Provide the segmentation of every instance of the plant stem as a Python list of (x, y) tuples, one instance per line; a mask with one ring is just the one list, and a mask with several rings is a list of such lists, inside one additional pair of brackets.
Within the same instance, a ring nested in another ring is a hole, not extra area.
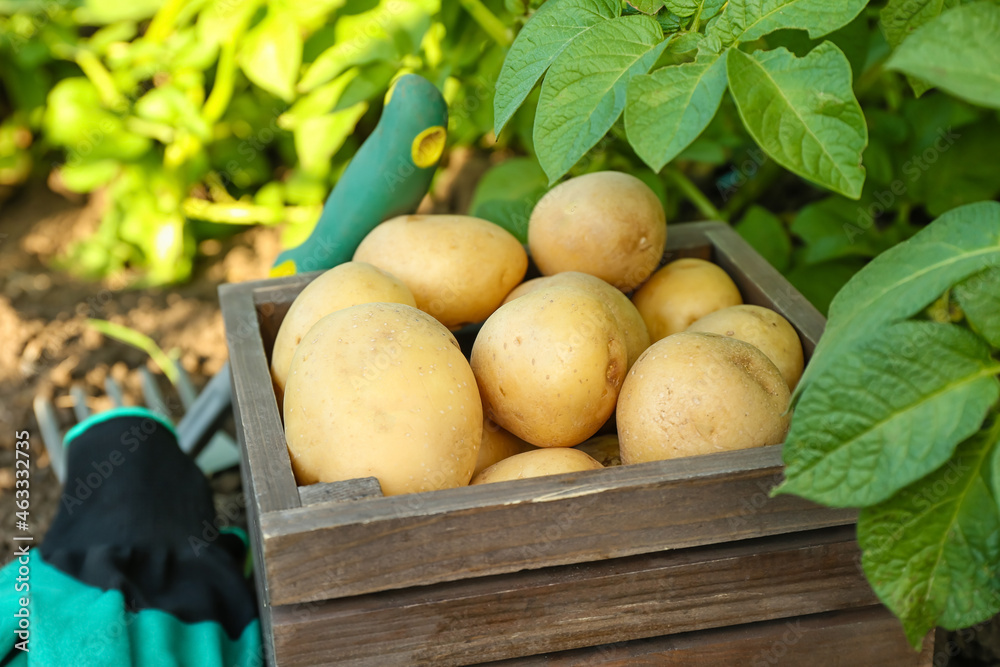
[(80, 49), (75, 54), (74, 58), (86, 77), (96, 88), (103, 104), (110, 109), (123, 112), (126, 102), (124, 98), (119, 92), (109, 72), (94, 53), (84, 49)]
[(706, 219), (713, 220), (723, 220), (722, 214), (690, 179), (680, 171), (672, 167), (665, 170), (664, 174), (672, 183), (678, 187), (689, 202), (693, 204)]
[(244, 225), (253, 225), (257, 224), (272, 225), (283, 223), (302, 224), (316, 221), (322, 210), (322, 205), (306, 206), (288, 206), (281, 208), (275, 208), (240, 202), (217, 203), (195, 198), (188, 198), (183, 203), (183, 212), (186, 217), (218, 223)]
[(698, 7), (692, 21), (689, 25), (688, 30), (696, 32), (699, 30), (700, 17), (702, 13), (704, 5), (704, 0), (699, 3)]
[(722, 210), (723, 219), (727, 221), (731, 220), (748, 205), (758, 200), (760, 196), (764, 193), (783, 172), (782, 168), (769, 158), (760, 165), (757, 175), (746, 182), (725, 205)]
[(508, 30), (500, 20), (479, 0), (458, 0), (463, 7), (489, 36), (499, 45), (503, 47), (509, 46), (511, 42), (511, 38)]
[(86, 324), (104, 335), (133, 346), (147, 353), (173, 385), (177, 386), (180, 379), (178, 372), (173, 362), (151, 338), (133, 329), (104, 320), (88, 319)]
[(211, 91), (202, 111), (202, 116), (208, 125), (214, 125), (226, 110), (231, 99), (234, 86), (237, 42), (238, 34), (236, 34), (222, 44), (219, 63), (217, 67), (215, 80)]
[(173, 29), (178, 15), (188, 0), (167, 0), (155, 14), (148, 27), (144, 36), (149, 41), (155, 43), (162, 43), (169, 35)]

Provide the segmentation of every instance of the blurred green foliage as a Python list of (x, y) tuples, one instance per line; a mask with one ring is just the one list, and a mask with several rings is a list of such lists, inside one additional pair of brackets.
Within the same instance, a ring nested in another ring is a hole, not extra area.
[(424, 75), (444, 90), (452, 109), (451, 144), (472, 145), (490, 134), (493, 84), (522, 5), (501, 0), (450, 2), (438, 0), (321, 0), (305, 3), (282, 0), (0, 0), (0, 185), (15, 185), (56, 162), (56, 177), (67, 190), (83, 193), (105, 188), (110, 202), (96, 235), (73, 248), (61, 265), (88, 277), (101, 277), (127, 270), (136, 273), (135, 285), (176, 282), (189, 277), (198, 240), (240, 229), (221, 225), (285, 224), (286, 242), (307, 235), (333, 182), (376, 121), (392, 79), (408, 71)]

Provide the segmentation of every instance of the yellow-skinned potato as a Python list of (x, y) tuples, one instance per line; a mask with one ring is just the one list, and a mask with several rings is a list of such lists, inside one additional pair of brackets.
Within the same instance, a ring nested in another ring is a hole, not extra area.
[(358, 262), (349, 262), (337, 266), (323, 273), (306, 286), (293, 302), (283, 320), (276, 337), (272, 353), (271, 374), (278, 394), (279, 406), (291, 362), (296, 348), (307, 331), (323, 316), (350, 306), (374, 302), (391, 302), (417, 306), (412, 293), (398, 278), (369, 264)]
[(583, 452), (572, 448), (552, 448), (533, 450), (506, 458), (480, 472), (470, 484), (482, 484), (544, 476), (556, 474), (598, 469), (603, 467), (599, 462)]
[(610, 467), (617, 466), (622, 464), (620, 452), (619, 439), (617, 435), (602, 435), (591, 438), (580, 444), (575, 446), (574, 448), (587, 454), (606, 467)]
[(466, 485), (470, 481), (478, 455), (482, 435), (483, 411), (474, 376), (453, 335), (437, 321), (415, 308), (402, 304), (374, 303), (350, 307), (325, 316), (308, 331), (293, 358), (284, 396), (285, 435), (293, 469), (299, 485), (375, 476), (386, 496)]
[(629, 464), (691, 456), (781, 443), (787, 431), (790, 416), (785, 413), (789, 399), (789, 389), (775, 365), (756, 347), (736, 339), (709, 333), (681, 332), (652, 344), (633, 367), (624, 384), (617, 407), (617, 422), (622, 463)]
[(492, 420), (484, 415), (482, 440), (477, 461), (473, 475), (474, 476), (486, 468), (502, 460), (523, 452), (534, 450), (536, 447), (515, 436), (501, 427)]
[(534, 445), (542, 447), (571, 447), (592, 436), (611, 415), (626, 371), (627, 353), (623, 335), (610, 309), (588, 292), (570, 285), (558, 285), (537, 290), (502, 306), (484, 323), (473, 346), (471, 362), (487, 412), (505, 429)]
[(624, 291), (630, 291), (645, 281), (658, 265), (663, 254), (667, 236), (666, 220), (662, 204), (654, 192), (638, 178), (621, 172), (607, 171), (588, 174), (567, 180), (549, 191), (534, 208), (529, 221), (528, 240), (531, 255), (539, 269), (545, 276), (574, 270), (592, 274)]
[(430, 314), (453, 330), (465, 324), (483, 321), (500, 305), (504, 298), (524, 277), (528, 261), (524, 249), (514, 236), (496, 224), (475, 217), (454, 215), (407, 215), (391, 219), (379, 225), (367, 235), (355, 252), (354, 260), (370, 263), (392, 273), (405, 283), (413, 293), (418, 308)]
[(633, 295), (632, 300), (646, 324), (651, 341), (655, 342), (668, 336), (685, 330), (695, 321), (717, 310), (731, 306), (742, 304), (742, 298), (738, 288), (725, 271), (713, 263), (695, 258), (682, 258), (669, 263), (659, 270)]
[(765, 353), (778, 369), (791, 390), (795, 388), (803, 372), (804, 360), (802, 345), (797, 333), (788, 321), (778, 313), (770, 309), (754, 305), (740, 305), (728, 307), (710, 314), (694, 322), (687, 330), (692, 331), (713, 333), (738, 339), (753, 345)]
[(650, 337), (641, 315), (629, 299), (618, 289), (603, 280), (587, 273), (575, 272), (563, 272), (552, 276), (536, 278), (522, 283), (510, 293), (504, 303), (546, 286), (559, 285), (572, 285), (583, 289), (604, 302), (612, 311), (624, 334), (628, 357), (628, 368), (632, 365), (650, 344)]

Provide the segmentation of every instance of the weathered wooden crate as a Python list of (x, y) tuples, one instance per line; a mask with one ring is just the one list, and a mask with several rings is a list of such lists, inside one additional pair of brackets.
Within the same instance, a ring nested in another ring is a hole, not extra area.
[[(460, 665), (477, 663), (582, 665), (687, 664), (710, 658), (709, 664), (930, 664), (930, 639), (921, 654), (908, 649), (897, 621), (879, 604), (859, 570), (853, 511), (824, 508), (794, 497), (767, 495), (781, 477), (781, 446), (385, 498), (373, 478), (296, 487), (268, 369), (273, 340), (290, 303), (316, 273), (284, 278), (221, 286), (220, 294), (231, 361), (234, 400), (267, 660), (276, 664)], [(824, 327), (824, 318), (726, 224), (700, 223), (671, 226), (665, 260), (688, 255), (709, 259), (723, 267), (739, 286), (745, 301), (782, 312), (800, 334), (808, 359)]]

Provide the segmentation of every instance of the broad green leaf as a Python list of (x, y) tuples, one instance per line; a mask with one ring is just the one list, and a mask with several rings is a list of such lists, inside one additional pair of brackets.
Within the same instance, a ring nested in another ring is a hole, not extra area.
[(791, 242), (787, 231), (781, 221), (769, 211), (757, 205), (753, 205), (734, 228), (744, 239), (774, 267), (780, 271), (785, 271), (789, 266), (791, 251)]
[(534, 127), (534, 144), (540, 163), (552, 183), (562, 176), (609, 131), (624, 109), (630, 78), (647, 72), (666, 45), (659, 23), (643, 14), (603, 21), (573, 41), (553, 63), (542, 85)]
[(249, 22), (254, 13), (261, 4), (261, 0), (210, 0), (207, 6), (199, 15), (196, 30), (199, 42), (210, 44), (219, 44), (225, 41)]
[(332, 111), (339, 102), (348, 85), (359, 75), (359, 68), (352, 68), (331, 81), (318, 87), (295, 101), (289, 110), (278, 117), (278, 125), (284, 129), (292, 130), (306, 119), (324, 115)]
[(239, 52), (238, 59), (243, 71), (254, 84), (266, 91), (286, 101), (290, 102), (295, 96), (295, 83), (301, 62), (302, 46), (302, 38), (297, 24), (287, 12), (271, 10), (263, 20), (248, 33)]
[(877, 596), (902, 620), (909, 642), (917, 648), (926, 633), (937, 625), (952, 630), (971, 626), (992, 617), (1000, 608), (1000, 514), (987, 480), (997, 449), (998, 432), (995, 426), (960, 445), (952, 461), (924, 479), (911, 485), (886, 502), (861, 511), (858, 524), (858, 541), (863, 552), (861, 564)]
[(913, 32), (921, 26), (937, 17), (944, 11), (958, 5), (961, 0), (889, 0), (880, 13), (880, 26), (890, 46), (895, 49)]
[(659, 171), (696, 139), (714, 117), (726, 88), (725, 55), (706, 57), (690, 63), (661, 68), (649, 74), (635, 76), (629, 84), (625, 116), (625, 127), (629, 141), (641, 159), (655, 171)]
[(786, 480), (779, 488), (779, 493), (793, 493), (822, 504), (841, 507), (866, 507), (886, 500), (897, 491), (937, 469), (950, 458), (956, 446), (979, 429), (988, 411), (1000, 396), (1000, 382), (995, 378), (1000, 368), (981, 339), (957, 325), (920, 321), (896, 323), (871, 337), (815, 382), (798, 403), (783, 452)]
[(826, 329), (796, 391), (799, 395), (808, 389), (811, 380), (822, 376), (835, 365), (842, 363), (849, 350), (859, 342), (872, 337), (890, 324), (911, 317), (933, 302), (954, 284), (1000, 261), (1000, 202), (982, 202), (961, 207), (948, 212), (906, 241), (882, 253), (849, 281), (832, 302)]
[(868, 0), (841, 0), (835, 3), (824, 0), (729, 0), (723, 12), (709, 29), (709, 34), (717, 35), (725, 45), (756, 40), (776, 30), (790, 28), (806, 30), (813, 39), (819, 38), (851, 22), (867, 6)]
[(995, 160), (1000, 151), (1000, 136), (995, 119), (985, 119), (977, 123), (960, 129), (941, 132), (932, 144), (923, 150), (907, 156), (908, 178), (917, 175), (907, 193), (911, 199), (923, 203), (930, 215), (936, 216), (962, 205), (995, 198), (1000, 192), (1000, 161)]
[(899, 46), (886, 63), (886, 68), (900, 71), (923, 80), (962, 99), (985, 106), (1000, 108), (1000, 39), (1000, 6), (989, 2), (979, 2), (953, 8), (917, 29)]
[(741, 117), (751, 136), (778, 163), (801, 176), (854, 199), (860, 196), (865, 176), (860, 156), (867, 142), (867, 128), (863, 114), (852, 90), (850, 65), (841, 51), (829, 42), (824, 42), (803, 58), (797, 58), (785, 48), (748, 54), (735, 49), (730, 51), (728, 62), (729, 85)]
[(526, 243), (528, 222), (534, 206), (547, 190), (547, 178), (534, 158), (514, 158), (500, 163), (487, 171), (477, 185), (469, 209), (469, 214), (488, 220), (502, 227), (514, 235), (521, 243)]
[(649, 15), (655, 15), (665, 4), (664, 0), (627, 0), (629, 5), (633, 7), (640, 12)]
[(834, 196), (808, 205), (801, 209), (789, 228), (804, 244), (798, 261), (807, 264), (816, 264), (846, 257), (873, 257), (879, 253), (879, 230), (873, 225), (863, 228), (858, 226), (859, 218), (865, 215), (865, 206), (857, 202)]
[(703, 3), (703, 1), (697, 0), (667, 0), (664, 2), (660, 2), (661, 6), (665, 5), (672, 13), (680, 17), (685, 18), (692, 17)]
[(494, 121), (495, 132), (498, 136), (503, 128), (551, 64), (575, 39), (595, 26), (620, 15), (621, 11), (620, 3), (613, 0), (548, 0), (538, 10), (519, 33), (508, 52), (495, 87), (494, 106)]
[(343, 145), (348, 136), (352, 134), (358, 121), (367, 109), (367, 104), (362, 102), (352, 107), (333, 113), (321, 116), (303, 119), (294, 130), (295, 145), (302, 169), (309, 173), (324, 177), (329, 170), (331, 158)]
[(1000, 348), (1000, 267), (994, 266), (967, 279), (954, 288), (953, 293), (972, 328), (995, 348)]

